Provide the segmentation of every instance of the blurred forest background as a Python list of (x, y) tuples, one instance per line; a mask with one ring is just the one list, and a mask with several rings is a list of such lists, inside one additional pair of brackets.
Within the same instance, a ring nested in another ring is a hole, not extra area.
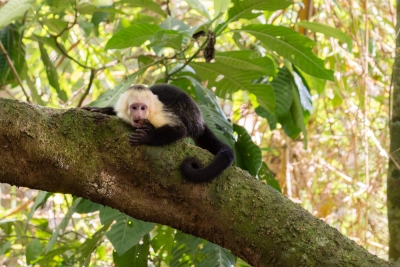
[[(269, 1), (266, 7), (258, 6), (259, 14), (235, 18), (234, 6), (241, 1), (160, 0), (24, 1), (11, 1), (1, 0), (0, 6), (0, 41), (14, 67), (14, 72), (4, 55), (0, 55), (0, 97), (14, 99), (54, 108), (72, 108), (87, 105), (115, 87), (128, 76), (136, 83), (151, 84), (168, 81), (183, 87), (195, 84), (213, 89), (212, 82), (204, 82), (210, 74), (205, 70), (202, 49), (211, 43), (213, 29), (215, 36), (216, 63), (222, 64), (226, 55), (218, 52), (251, 51), (263, 55), (262, 59), (273, 63), (272, 68), (264, 73), (267, 82), (288, 70), (299, 74), (303, 81), (308, 81), (304, 94), (312, 106), (302, 103), (305, 129), (297, 122), (295, 126), (285, 123), (285, 119), (273, 116), (273, 109), (280, 104), (268, 103), (268, 96), (245, 90), (228, 91), (229, 97), (220, 97), (223, 93), (213, 90), (227, 118), (239, 127), (233, 129), (237, 133), (245, 129), (254, 143), (260, 148), (262, 159), (274, 175), (283, 194), (379, 257), (387, 259), (388, 249), (388, 237), (386, 203), (386, 186), (389, 139), (389, 116), (391, 77), (395, 48), (395, 0), (338, 1), (334, 0)], [(40, 193), (36, 191), (0, 183), (0, 266), (26, 266), (30, 264), (44, 266), (111, 266), (113, 262), (119, 266), (126, 266), (108, 242), (96, 208), (70, 214), (71, 220), (63, 221), (74, 200), (70, 195)], [(326, 71), (321, 78), (279, 53), (279, 48), (268, 47), (268, 41), (248, 32), (257, 30), (257, 24), (267, 24), (287, 27), (298, 33), (299, 47), (309, 42), (299, 38), (303, 35), (316, 42), (306, 44), (316, 56), (323, 60), (322, 66), (334, 73)], [(174, 245), (188, 238), (168, 227), (158, 225), (133, 248), (142, 250), (144, 245), (151, 246), (148, 257), (152, 260), (134, 266), (188, 266), (192, 264), (201, 267), (202, 258), (190, 259), (191, 252), (182, 252)], [(87, 245), (87, 254), (77, 257), (73, 255), (83, 243)], [(43, 252), (49, 241), (59, 229), (56, 245)], [(245, 262), (227, 257), (226, 262), (246, 267)], [(192, 74), (193, 68), (202, 79), (198, 84)], [(233, 58), (243, 60), (244, 54), (228, 54)], [(135, 38), (121, 35), (125, 28), (129, 31)], [(199, 32), (205, 33), (193, 40), (187, 37)], [(159, 37), (155, 25), (161, 25), (164, 30)], [(191, 241), (186, 243), (198, 246), (202, 241)], [(187, 61), (199, 62), (188, 67)], [(240, 27), (248, 31), (237, 32)], [(61, 229), (60, 222), (67, 223)], [(275, 92), (277, 103), (280, 96)], [(228, 266), (221, 263), (215, 266)]]

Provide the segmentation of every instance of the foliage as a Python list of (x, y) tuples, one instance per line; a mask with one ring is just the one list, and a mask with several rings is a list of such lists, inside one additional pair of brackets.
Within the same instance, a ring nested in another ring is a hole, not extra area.
[[(325, 120), (330, 114), (312, 116), (313, 106), (320, 112), (328, 96), (334, 99), (327, 104), (334, 111), (351, 93), (354, 76), (348, 75), (341, 80), (334, 80), (333, 70), (346, 73), (337, 67), (336, 61), (352, 53), (356, 56), (362, 52), (361, 47), (353, 47), (351, 37), (355, 34), (355, 29), (346, 33), (346, 12), (340, 13), (342, 23), (339, 28), (322, 22), (298, 21), (296, 14), (301, 14), (300, 6), (288, 0), (263, 1), (215, 0), (213, 7), (211, 2), (193, 0), (181, 1), (136, 0), (79, 2), (50, 0), (44, 1), (9, 0), (0, 10), (0, 40), (12, 64), (8, 63), (6, 55), (0, 54), (0, 96), (10, 96), (36, 104), (58, 107), (77, 107), (85, 105), (104, 106), (112, 105), (120, 94), (132, 83), (151, 84), (165, 82), (177, 85), (191, 95), (199, 104), (206, 122), (219, 138), (236, 150), (236, 164), (290, 197), (301, 199), (302, 190), (290, 184), (286, 170), (294, 160), (305, 152), (298, 152), (298, 140), (304, 148), (314, 151), (316, 146), (310, 134), (316, 127), (305, 130), (309, 122), (326, 126)], [(84, 200), (56, 194), (39, 192), (37, 196), (31, 196), (31, 211), (26, 214), (5, 213), (4, 219), (0, 219), (0, 235), (10, 237), (0, 239), (0, 261), (9, 266), (16, 266), (18, 261), (42, 266), (71, 265), (87, 266), (106, 265), (127, 266), (147, 266), (149, 262), (157, 266), (245, 266), (243, 262), (237, 259), (226, 250), (199, 238), (186, 235), (166, 226), (138, 221), (119, 212)], [(315, 207), (311, 199), (303, 203), (322, 217), (333, 213), (335, 205), (325, 203), (323, 208)], [(276, 168), (276, 155), (290, 147), (293, 151), (283, 154), (285, 168)], [(321, 34), (316, 42), (301, 32), (305, 28)], [(44, 220), (48, 202), (53, 203), (54, 219)], [(377, 66), (371, 71), (380, 83), (385, 81)], [(328, 146), (337, 148), (340, 141), (344, 147), (348, 141), (338, 140)], [(279, 134), (265, 130), (283, 130), (286, 136)], [(331, 162), (336, 170), (345, 164)], [(360, 97), (361, 106), (368, 104), (366, 99)], [(316, 189), (318, 197), (324, 191), (321, 187)], [(346, 131), (346, 127), (335, 125), (341, 131)], [(372, 100), (381, 103), (378, 95)], [(208, 63), (207, 55), (215, 58)], [(331, 81), (325, 92), (326, 81)], [(300, 161), (300, 166), (311, 166)], [(349, 171), (349, 175), (354, 175), (357, 171)], [(336, 190), (346, 190), (339, 185)], [(282, 179), (282, 171), (287, 177)]]

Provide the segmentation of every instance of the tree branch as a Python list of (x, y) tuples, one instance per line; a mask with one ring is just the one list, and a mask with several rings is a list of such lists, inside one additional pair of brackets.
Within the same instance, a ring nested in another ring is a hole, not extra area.
[(212, 155), (199, 148), (180, 142), (165, 147), (129, 146), (127, 140), (132, 128), (117, 118), (101, 114), (91, 113), (80, 109), (60, 110), (46, 108), (10, 100), (0, 99), (0, 182), (53, 192), (69, 193), (115, 208), (138, 219), (165, 224), (193, 235), (204, 238), (229, 249), (236, 255), (256, 266), (395, 266), (370, 254), (365, 250), (270, 187), (257, 180), (246, 172), (235, 167), (228, 168), (222, 175), (211, 183), (193, 184), (182, 179), (179, 170), (180, 162), (188, 155), (196, 155), (204, 162), (208, 162)]

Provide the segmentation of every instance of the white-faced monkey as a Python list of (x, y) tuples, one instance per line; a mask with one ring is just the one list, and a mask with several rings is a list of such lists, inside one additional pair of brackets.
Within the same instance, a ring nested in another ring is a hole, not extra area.
[(207, 126), (204, 121), (198, 106), (189, 95), (180, 89), (174, 86), (166, 84), (157, 84), (149, 88), (142, 85), (133, 85), (126, 92), (122, 94), (114, 107), (97, 108), (93, 107), (84, 107), (84, 109), (94, 112), (99, 112), (111, 115), (116, 115), (137, 128), (136, 131), (129, 136), (129, 143), (134, 146), (143, 144), (153, 146), (159, 146), (166, 145), (185, 137), (190, 137), (195, 141), (196, 145), (211, 152), (215, 157), (207, 166), (203, 166), (199, 159), (192, 157), (187, 157), (182, 163), (180, 167), (182, 175), (188, 180), (195, 182), (206, 182), (214, 179), (233, 163), (234, 158), (234, 154), (230, 147), (226, 145), (217, 138)]

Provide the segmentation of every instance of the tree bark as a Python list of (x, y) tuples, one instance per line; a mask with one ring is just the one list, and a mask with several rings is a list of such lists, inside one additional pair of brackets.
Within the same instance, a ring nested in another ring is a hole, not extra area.
[[(397, 36), (396, 37), (395, 62), (392, 71), (392, 78), (393, 86), (391, 118), (390, 125), (390, 156), (387, 179), (387, 204), (388, 216), (389, 238), (389, 259), (395, 262), (400, 259), (400, 167), (400, 96), (400, 36), (399, 34), (400, 26), (399, 22), (397, 22), (396, 29)], [(396, 8), (397, 21), (400, 19), (400, 0), (397, 0), (397, 10)]]
[(162, 147), (131, 147), (128, 143), (128, 134), (134, 130), (117, 118), (78, 109), (60, 110), (46, 108), (10, 100), (0, 99), (0, 182), (53, 192), (69, 193), (115, 208), (138, 219), (164, 224), (210, 241), (229, 249), (236, 255), (256, 266), (395, 266), (390, 263), (376, 257), (323, 222), (270, 187), (236, 167), (231, 167), (211, 183), (193, 184), (182, 179), (179, 170), (179, 163), (188, 155), (197, 155), (203, 162), (208, 162), (212, 155), (201, 149), (182, 142)]

